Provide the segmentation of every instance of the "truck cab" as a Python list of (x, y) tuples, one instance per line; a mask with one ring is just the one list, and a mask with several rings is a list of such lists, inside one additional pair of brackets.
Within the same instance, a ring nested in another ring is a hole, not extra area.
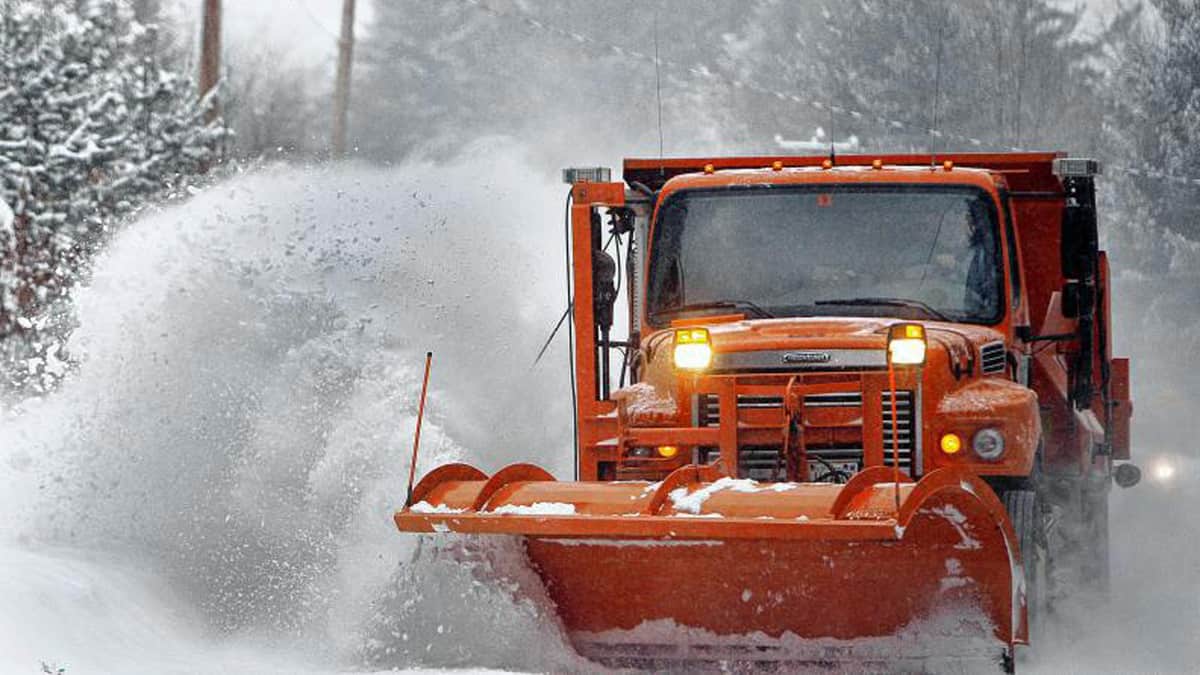
[[(712, 466), (728, 477), (772, 481), (843, 483), (868, 466), (891, 466), (913, 481), (942, 466), (964, 466), (1001, 488), (1046, 471), (1080, 475), (1111, 473), (1113, 458), (1128, 458), (1128, 365), (1108, 355), (1106, 261), (1095, 244), (1094, 163), (1050, 153), (987, 155), (626, 160), (627, 191), (599, 181), (575, 183), (575, 265), (580, 477), (595, 480), (659, 479), (686, 465)], [(623, 204), (609, 210), (611, 233), (628, 235), (624, 256), (628, 269), (628, 339), (611, 338), (612, 294), (604, 281), (616, 263), (600, 244), (604, 225), (588, 195), (609, 199), (619, 194)], [(579, 309), (589, 290), (593, 316)], [(606, 354), (616, 347), (625, 353), (610, 361)]]

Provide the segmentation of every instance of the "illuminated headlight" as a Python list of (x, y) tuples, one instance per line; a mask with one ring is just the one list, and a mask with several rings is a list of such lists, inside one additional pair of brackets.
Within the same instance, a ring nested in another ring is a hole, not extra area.
[(920, 324), (898, 324), (890, 327), (888, 338), (888, 351), (890, 362), (895, 365), (920, 365), (925, 362), (926, 350), (926, 342), (924, 326)]
[(697, 371), (707, 369), (711, 363), (713, 354), (708, 331), (702, 327), (676, 330), (673, 357), (675, 366), (680, 369)]
[(985, 428), (978, 431), (974, 436), (972, 442), (972, 448), (975, 454), (981, 458), (989, 461), (998, 459), (1003, 453), (1005, 448), (1005, 443), (1003, 435), (996, 429), (992, 428)]
[(1161, 483), (1169, 483), (1175, 476), (1176, 471), (1174, 466), (1171, 461), (1165, 458), (1160, 458), (1154, 464), (1152, 469), (1155, 480)]

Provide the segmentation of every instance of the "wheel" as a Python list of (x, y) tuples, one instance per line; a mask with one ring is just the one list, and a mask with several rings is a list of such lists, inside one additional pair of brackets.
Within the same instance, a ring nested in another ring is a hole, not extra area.
[(1011, 489), (1003, 492), (1001, 498), (1015, 531), (1023, 566), (1029, 641), (1031, 648), (1035, 648), (1043, 634), (1047, 606), (1046, 602), (1048, 559), (1046, 544), (1046, 516), (1038, 493), (1032, 489)]

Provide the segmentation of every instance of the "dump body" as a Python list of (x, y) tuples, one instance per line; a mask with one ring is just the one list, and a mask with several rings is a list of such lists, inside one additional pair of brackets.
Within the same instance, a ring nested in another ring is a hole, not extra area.
[[(520, 536), (574, 644), (584, 654), (600, 657), (737, 658), (818, 660), (857, 646), (886, 661), (896, 639), (919, 652), (930, 643), (910, 637), (947, 616), (955, 628), (938, 651), (994, 655), (1010, 666), (1013, 646), (1029, 639), (1020, 540), (997, 493), (1031, 488), (1042, 472), (1093, 485), (1107, 485), (1114, 460), (1128, 459), (1128, 363), (1110, 356), (1106, 259), (1096, 246), (1092, 168), (1046, 152), (986, 155), (839, 157), (834, 167), (823, 157), (626, 160), (624, 184), (604, 182), (573, 183), (569, 210), (573, 277), (578, 448), (576, 480), (559, 482), (537, 467), (515, 464), (489, 477), (465, 464), (442, 467), (425, 477), (395, 521), (401, 530)], [(605, 250), (607, 238), (626, 243), (628, 338), (614, 340), (615, 262)]]

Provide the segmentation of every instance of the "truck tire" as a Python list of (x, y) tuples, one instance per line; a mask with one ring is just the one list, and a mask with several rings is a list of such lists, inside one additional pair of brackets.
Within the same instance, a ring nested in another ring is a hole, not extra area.
[(1018, 541), (1024, 574), (1030, 648), (1036, 650), (1043, 634), (1047, 607), (1046, 603), (1048, 559), (1046, 544), (1046, 517), (1038, 493), (1032, 489), (1009, 489), (1000, 495), (1014, 529)]

